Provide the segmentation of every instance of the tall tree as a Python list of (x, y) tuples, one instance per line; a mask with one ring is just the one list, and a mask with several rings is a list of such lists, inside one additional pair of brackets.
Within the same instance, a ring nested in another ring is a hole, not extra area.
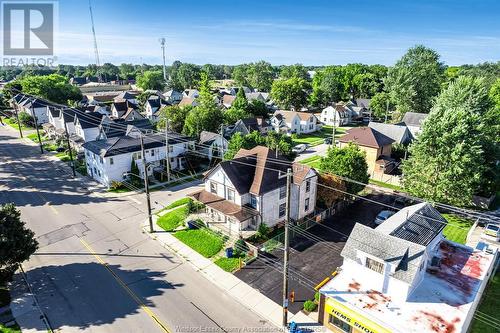
[(232, 78), (235, 82), (237, 85), (246, 87), (249, 86), (248, 77), (248, 73), (249, 65), (246, 64), (243, 64), (235, 66), (232, 72)]
[(320, 170), (325, 173), (348, 178), (356, 182), (346, 181), (345, 185), (349, 193), (357, 193), (364, 189), (365, 185), (358, 184), (360, 183), (366, 184), (369, 180), (368, 167), (365, 157), (365, 153), (359, 149), (359, 147), (353, 144), (350, 144), (343, 148), (333, 147), (328, 149), (326, 156), (321, 158), (320, 165)]
[(228, 110), (224, 112), (224, 119), (227, 124), (233, 124), (240, 119), (242, 119), (250, 117), (248, 100), (247, 102), (244, 90), (240, 87), (238, 90), (236, 97), (231, 106)]
[(368, 98), (372, 98), (376, 94), (382, 91), (383, 85), (382, 80), (376, 77), (376, 75), (371, 73), (361, 73), (355, 75), (352, 80), (352, 87), (350, 88), (353, 92), (353, 97)]
[(200, 67), (194, 64), (185, 63), (181, 63), (177, 68), (172, 68), (172, 72), (171, 85), (173, 89), (180, 90), (196, 88), (198, 86), (200, 79), (200, 75), (201, 71)]
[(183, 131), (186, 135), (193, 136), (198, 136), (204, 130), (206, 131), (217, 132), (223, 119), (223, 115), (222, 112), (216, 103), (213, 96), (210, 91), (210, 83), (206, 73), (202, 72), (201, 74), (200, 89), (199, 88), (200, 93), (197, 99), (198, 105), (190, 112), (186, 118)]
[[(409, 193), (429, 200), (461, 206), (467, 206), (471, 204), (473, 195), (482, 192), (492, 192), (493, 188), (498, 188), (498, 167), (495, 162), (500, 158), (498, 154), (498, 115), (492, 118), (487, 91), (483, 79), (477, 79), (469, 77), (459, 77), (448, 86), (438, 97), (435, 105), (423, 125), (423, 130), (416, 141), (410, 146), (410, 158), (403, 162), (403, 185)], [(492, 127), (496, 127), (496, 131), (492, 131)]]
[(138, 75), (137, 78), (137, 84), (141, 89), (146, 90), (163, 90), (165, 84), (163, 76), (163, 73), (160, 71), (148, 70), (143, 73)]
[(170, 106), (163, 107), (160, 111), (159, 120), (158, 119), (157, 127), (161, 129), (165, 128), (167, 118), (169, 121), (169, 128), (170, 130), (178, 133), (182, 132), (187, 116), (193, 108), (192, 106), (183, 106), (174, 105)]
[(439, 94), (444, 78), (444, 66), (439, 60), (440, 56), (437, 52), (422, 45), (419, 45), (409, 49), (405, 55), (398, 61), (395, 66), (389, 69), (387, 78), (385, 82), (386, 86), (386, 90), (390, 93), (397, 106), (397, 111), (401, 115), (409, 111), (421, 113), (429, 113), (431, 109), (434, 98)]
[(249, 65), (247, 72), (247, 80), (250, 86), (253, 88), (263, 92), (270, 92), (272, 84), (274, 79), (274, 75), (273, 68), (270, 63), (264, 61), (260, 61)]
[(305, 80), (309, 80), (309, 77), (308, 72), (306, 67), (305, 67), (301, 64), (293, 64), (295, 65), (286, 66), (282, 66), (280, 74), (280, 78), (284, 79), (297, 78), (301, 78)]
[(53, 102), (64, 104), (70, 101), (79, 101), (82, 99), (82, 95), (79, 89), (69, 83), (67, 78), (58, 74), (51, 74), (44, 76), (27, 76), (21, 79), (19, 83), (22, 87), (23, 93), (34, 95)]
[(5, 204), (0, 207), (0, 274), (2, 278), (9, 279), (15, 271), (20, 263), (29, 259), (29, 257), (38, 249), (38, 242), (36, 241), (34, 232), (25, 227), (25, 223), (21, 221), (21, 215), (19, 210), (11, 203), (9, 204)]
[(271, 93), (271, 97), (278, 106), (283, 109), (290, 109), (292, 106), (295, 110), (299, 111), (302, 107), (307, 105), (308, 101), (308, 91), (307, 91), (310, 87), (309, 83), (305, 80), (301, 78), (296, 78), (295, 77), (288, 79), (279, 79), (274, 81), (272, 85)]
[(249, 134), (244, 136), (239, 133), (237, 133), (231, 137), (228, 144), (228, 148), (224, 156), (225, 160), (233, 159), (237, 152), (241, 149), (251, 149), (259, 145), (264, 146), (276, 151), (277, 150), (279, 154), (290, 160), (294, 159), (296, 155), (292, 150), (293, 144), (291, 137), (286, 135), (273, 132), (268, 133), (268, 136), (262, 136), (258, 131), (254, 131)]
[(341, 66), (329, 66), (324, 69), (317, 72), (313, 79), (312, 86), (312, 93), (310, 96), (310, 103), (315, 106), (325, 106), (332, 103), (341, 101), (344, 95), (344, 90), (343, 79), (344, 75)]
[(372, 111), (374, 116), (381, 119), (385, 119), (386, 113), (388, 117), (390, 112), (394, 110), (395, 106), (391, 99), (390, 94), (385, 92), (381, 92), (376, 94), (371, 98), (370, 107)]

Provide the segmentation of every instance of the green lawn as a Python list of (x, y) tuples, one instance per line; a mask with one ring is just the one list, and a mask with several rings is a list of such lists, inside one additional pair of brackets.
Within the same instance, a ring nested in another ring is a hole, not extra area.
[[(317, 132), (307, 134), (303, 134), (299, 135), (292, 140), (295, 145), (300, 144), (307, 144), (311, 146), (322, 144), (324, 139), (332, 136), (333, 132), (333, 126), (323, 126), (321, 130)], [(353, 127), (336, 127), (336, 139), (345, 134), (346, 131)]]
[(182, 206), (186, 204), (191, 201), (192, 201), (192, 199), (188, 197), (184, 197), (186, 198), (182, 198), (171, 203), (165, 207), (160, 210), (156, 213), (157, 215), (162, 212), (166, 210), (172, 209), (177, 207)]
[[(13, 128), (17, 130), (18, 130), (18, 124), (16, 122), (9, 118), (5, 119), (4, 118), (4, 122)], [(21, 129), (24, 130), (34, 130), (34, 128), (25, 125), (21, 125)]]
[(232, 272), (239, 268), (240, 266), (240, 258), (236, 257), (237, 258), (230, 258), (222, 257), (218, 259), (217, 259), (214, 263), (225, 271), (228, 272)]
[(465, 244), (467, 235), (470, 229), (474, 222), (471, 220), (463, 218), (453, 214), (442, 214), (444, 218), (449, 222), (444, 229), (443, 234), (447, 239), (461, 244)]
[(477, 310), (476, 315), (482, 319), (473, 319), (470, 331), (472, 333), (497, 333), (498, 329), (491, 326), (491, 321), (489, 325), (484, 322), (488, 316), (495, 318), (498, 318), (498, 310), (500, 305), (498, 300), (500, 296), (500, 271), (497, 271), (496, 275), (494, 276), (485, 290), (483, 297), (479, 306)]
[(392, 190), (401, 192), (405, 192), (403, 188), (400, 186), (395, 185), (372, 179), (369, 179), (369, 183), (372, 184), (382, 187), (387, 188)]
[(171, 231), (182, 225), (189, 214), (188, 206), (182, 206), (171, 211), (162, 216), (158, 218), (157, 224), (166, 231)]
[[(33, 133), (26, 136), (26, 137), (31, 140), (37, 143), (39, 142), (37, 133)], [(42, 140), (43, 142), (43, 139)]]
[(297, 162), (306, 165), (307, 165), (316, 169), (319, 170), (320, 160), (321, 160), (321, 156), (319, 156), (315, 155), (315, 156), (310, 157)]
[(203, 229), (195, 229), (193, 230), (189, 229), (176, 232), (174, 236), (200, 254), (207, 258), (213, 257), (215, 255), (220, 252), (224, 244), (224, 239), (220, 236), (206, 229), (202, 228)]

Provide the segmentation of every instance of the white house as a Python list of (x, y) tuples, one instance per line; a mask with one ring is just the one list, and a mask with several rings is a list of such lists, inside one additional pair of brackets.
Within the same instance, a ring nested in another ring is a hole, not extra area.
[(318, 126), (318, 121), (315, 115), (307, 112), (285, 111), (280, 110), (275, 112), (273, 116), (270, 120), (272, 126), (276, 132), (283, 132), (289, 134), (298, 134), (311, 133), (320, 130), (320, 126)]
[(36, 120), (37, 124), (40, 125), (48, 122), (49, 120), (48, 111), (47, 106), (51, 104), (36, 98), (29, 97), (21, 101), (18, 105), (20, 112), (26, 112)]
[[(83, 144), (86, 162), (87, 172), (90, 176), (102, 184), (109, 187), (114, 180), (119, 182), (134, 176), (129, 174), (130, 173), (132, 161), (134, 161), (138, 167), (139, 171), (139, 177), (144, 178), (144, 171), (142, 161), (140, 138), (140, 132), (131, 130), (124, 136), (118, 136), (103, 140), (99, 140), (89, 141)], [(155, 169), (162, 169), (166, 164), (166, 142), (164, 133), (158, 133), (145, 136), (144, 141), (145, 156), (148, 170), (148, 175), (152, 176)], [(185, 168), (185, 152), (195, 143), (189, 138), (173, 132), (169, 134), (169, 149), (170, 167), (172, 170)]]
[(185, 89), (183, 92), (183, 97), (185, 97), (195, 99), (199, 97), (199, 91), (196, 89)]
[[(67, 128), (69, 136), (75, 133), (74, 119), (75, 121), (75, 112), (71, 109), (62, 109), (57, 107), (49, 106), (48, 109), (48, 123), (45, 124), (44, 125), (50, 124), (50, 126), (45, 127), (48, 133), (52, 137), (57, 136), (61, 136), (65, 134)], [(66, 127), (64, 126), (66, 122)]]
[(345, 106), (340, 103), (334, 104), (323, 109), (320, 116), (320, 120), (323, 124), (327, 125), (332, 126), (334, 125), (338, 127), (340, 126), (344, 126), (350, 123), (351, 119), (350, 111)]
[(99, 126), (99, 133), (96, 140), (104, 140), (115, 137), (125, 136), (133, 129), (137, 129), (141, 130), (145, 134), (152, 134), (153, 132), (154, 126), (148, 118), (129, 121), (125, 121), (124, 119), (112, 119), (108, 117), (104, 117), (101, 122)]
[(166, 102), (159, 98), (150, 98), (146, 101), (145, 106), (145, 116), (152, 121), (157, 121), (159, 116), (159, 112), (162, 107), (168, 105)]
[(480, 243), (476, 249), (448, 241), (444, 237), (442, 231), (448, 222), (429, 204), (424, 202), (404, 208), (389, 218), (375, 229), (358, 223), (354, 227), (341, 253), (343, 264), (334, 276), (321, 289), (319, 321), (333, 332), (398, 332), (403, 333), (467, 332), (469, 325), (495, 262), (497, 250)]
[(103, 118), (107, 116), (97, 112), (92, 113), (82, 112), (76, 112), (74, 119), (74, 123), (75, 135), (82, 140), (79, 140), (76, 138), (75, 142), (82, 142), (80, 143), (96, 140), (99, 133), (99, 127)]
[(272, 227), (284, 221), (286, 210), (286, 177), (279, 177), (286, 173), (287, 168), (293, 168), (293, 180), (291, 192), (291, 219), (299, 220), (313, 213), (316, 205), (316, 190), (318, 175), (315, 170), (307, 166), (293, 163), (283, 158), (276, 162), (275, 152), (266, 147), (258, 146), (250, 150), (240, 149), (233, 160), (222, 162), (208, 172), (205, 177), (204, 182), (205, 186), (204, 190), (191, 194), (194, 199), (205, 204), (209, 223), (222, 223), (228, 229), (235, 232), (251, 229), (255, 230), (261, 222)]
[(166, 100), (172, 104), (177, 104), (182, 100), (183, 96), (184, 95), (180, 92), (174, 90), (170, 90), (166, 92), (163, 95)]
[(267, 134), (273, 128), (267, 120), (260, 117), (256, 117), (252, 118), (239, 119), (234, 125), (228, 126), (225, 130), (225, 136), (230, 137), (235, 134), (238, 133), (245, 135), (249, 134), (254, 131), (257, 131), (262, 134)]
[(133, 120), (129, 117), (134, 117), (135, 115), (135, 119), (145, 118), (137, 111), (137, 105), (129, 101), (125, 100), (124, 101), (114, 102), (112, 103), (111, 108), (111, 115), (116, 118), (129, 118), (128, 120)]
[(209, 160), (212, 160), (212, 158), (222, 158), (223, 151), (227, 151), (228, 146), (228, 142), (221, 134), (205, 131), (200, 132), (200, 138), (199, 142), (201, 147), (200, 149), (202, 154), (208, 157)]

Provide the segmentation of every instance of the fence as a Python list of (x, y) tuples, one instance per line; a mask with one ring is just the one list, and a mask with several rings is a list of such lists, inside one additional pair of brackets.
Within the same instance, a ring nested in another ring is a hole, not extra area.
[[(305, 231), (313, 227), (327, 218), (336, 214), (344, 209), (355, 201), (357, 199), (345, 199), (341, 201), (337, 202), (331, 207), (324, 210), (316, 213), (311, 217), (307, 217), (301, 220), (296, 222), (293, 227), (289, 231), (289, 237), (292, 241), (297, 234), (297, 232), (293, 230), (299, 228)], [(275, 249), (283, 246), (284, 240), (284, 232), (276, 236), (263, 243), (260, 249), (268, 253), (272, 252)]]
[(374, 180), (390, 184), (397, 186), (401, 186), (401, 177), (402, 176), (385, 174), (380, 172), (372, 172), (370, 178)]

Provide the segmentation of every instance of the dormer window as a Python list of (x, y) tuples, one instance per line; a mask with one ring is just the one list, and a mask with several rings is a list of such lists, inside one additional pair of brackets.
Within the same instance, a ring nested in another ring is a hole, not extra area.
[(370, 258), (367, 257), (366, 259), (365, 266), (370, 269), (376, 272), (381, 273), (383, 272), (384, 268), (384, 263), (380, 261)]

